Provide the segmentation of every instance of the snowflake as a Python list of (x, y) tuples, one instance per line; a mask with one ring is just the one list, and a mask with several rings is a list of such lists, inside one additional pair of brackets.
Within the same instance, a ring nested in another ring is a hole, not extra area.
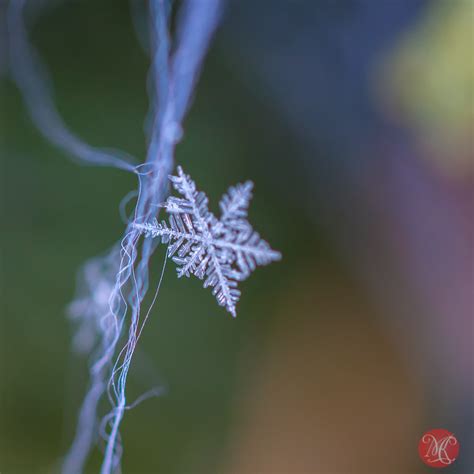
[(236, 314), (236, 305), (241, 294), (237, 287), (237, 282), (246, 279), (257, 265), (264, 265), (281, 258), (281, 254), (271, 249), (268, 243), (260, 238), (259, 234), (253, 230), (247, 219), (247, 209), (251, 198), (252, 182), (248, 181), (230, 188), (220, 201), (221, 217), (219, 221), (208, 209), (208, 197), (202, 192), (197, 190), (194, 181), (178, 167), (178, 176), (169, 176), (173, 186), (182, 197), (170, 196), (163, 205), (169, 215), (169, 225), (163, 220), (160, 224), (156, 219), (150, 223), (133, 225), (146, 236), (160, 239), (162, 243), (168, 243), (168, 255), (177, 265), (178, 277), (194, 275), (204, 281), (204, 287), (211, 287), (219, 305), (224, 306), (235, 318)]

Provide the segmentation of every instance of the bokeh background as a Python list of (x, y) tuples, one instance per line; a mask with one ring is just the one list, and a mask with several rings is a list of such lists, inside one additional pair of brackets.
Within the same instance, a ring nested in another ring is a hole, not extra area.
[[(130, 374), (129, 400), (157, 385), (166, 388), (164, 396), (144, 402), (126, 415), (122, 430), (124, 446), (123, 472), (133, 474), (286, 474), (429, 473), (417, 455), (418, 440), (427, 429), (442, 427), (455, 433), (461, 445), (459, 459), (446, 472), (467, 473), (474, 471), (473, 349), (473, 232), (474, 2), (470, 0), (276, 0), (270, 1), (230, 0), (204, 68), (175, 158), (209, 195), (216, 211), (219, 197), (231, 184), (252, 178), (256, 186), (250, 213), (251, 222), (284, 257), (282, 261), (259, 270), (244, 284), (237, 320), (229, 317), (195, 279), (177, 281), (172, 264), (167, 267), (159, 298), (149, 320)], [(2, 177), (0, 472), (7, 474), (53, 473), (71, 440), (78, 406), (85, 391), (87, 361), (70, 351), (71, 328), (64, 311), (74, 294), (75, 274), (83, 261), (108, 249), (124, 230), (118, 208), (121, 199), (137, 186), (134, 178), (120, 171), (78, 166), (46, 142), (32, 125), (15, 85), (9, 80), (7, 47), (0, 48), (0, 145)], [(92, 145), (109, 146), (145, 157), (143, 122), (148, 106), (145, 83), (149, 61), (136, 36), (143, 35), (143, 2), (115, 0), (30, 1), (31, 38), (51, 71), (58, 107), (71, 128)], [(164, 251), (157, 250), (151, 283), (158, 281)], [(97, 473), (101, 454), (96, 450), (87, 472)], [(4, 19), (6, 0), (0, 3), (0, 18)], [(6, 46), (3, 20), (0, 35)]]

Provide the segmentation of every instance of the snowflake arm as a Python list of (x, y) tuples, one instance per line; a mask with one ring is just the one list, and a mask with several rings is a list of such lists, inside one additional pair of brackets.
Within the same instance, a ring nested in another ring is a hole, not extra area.
[(237, 283), (247, 278), (257, 266), (268, 264), (281, 258), (281, 254), (270, 247), (251, 226), (247, 220), (247, 209), (252, 196), (251, 192), (253, 185), (250, 181), (230, 188), (220, 201), (221, 217), (219, 221), (208, 209), (208, 200), (206, 195), (198, 190), (193, 180), (178, 166), (178, 176), (169, 176), (173, 186), (182, 197), (170, 196), (163, 205), (169, 215), (169, 225), (163, 220), (160, 224), (156, 219), (150, 223), (135, 224), (135, 228), (148, 237), (157, 238), (168, 245), (168, 255), (177, 265), (178, 277), (194, 275), (204, 281), (204, 287), (210, 287), (219, 305), (224, 306), (235, 318), (236, 314), (236, 306), (241, 294), (237, 287)]
[(235, 186), (229, 188), (228, 193), (224, 194), (219, 204), (221, 211), (221, 221), (226, 223), (235, 220), (245, 220), (247, 216), (247, 211), (252, 195), (253, 182), (248, 181), (243, 184), (238, 184)]
[(189, 176), (185, 174), (180, 166), (177, 166), (178, 176), (170, 176), (170, 180), (178, 193), (182, 194), (184, 198), (169, 197), (165, 204), (166, 209), (168, 213), (183, 213), (191, 216), (196, 228), (204, 233), (208, 230), (207, 222), (212, 216), (208, 209), (208, 199), (204, 192), (197, 191), (195, 183)]

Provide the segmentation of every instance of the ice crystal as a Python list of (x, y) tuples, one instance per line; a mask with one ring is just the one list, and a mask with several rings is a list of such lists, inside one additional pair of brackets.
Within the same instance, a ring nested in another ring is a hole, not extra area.
[(194, 275), (204, 281), (204, 287), (212, 287), (218, 303), (235, 317), (236, 313), (236, 305), (241, 295), (236, 283), (245, 279), (259, 265), (266, 265), (281, 258), (281, 254), (271, 248), (253, 229), (247, 220), (247, 209), (252, 196), (251, 192), (253, 185), (250, 181), (229, 188), (228, 193), (223, 196), (220, 202), (221, 216), (219, 221), (208, 208), (208, 199), (205, 193), (198, 191), (193, 180), (179, 166), (177, 176), (169, 176), (173, 186), (182, 197), (170, 196), (163, 205), (169, 215), (169, 226), (165, 221), (159, 222), (156, 218), (152, 222), (134, 225), (146, 236), (160, 239), (162, 243), (168, 243), (168, 255), (177, 265), (178, 277)]

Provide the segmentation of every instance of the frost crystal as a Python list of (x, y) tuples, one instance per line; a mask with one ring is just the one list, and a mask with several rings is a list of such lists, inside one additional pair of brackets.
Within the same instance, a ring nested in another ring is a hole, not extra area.
[(235, 318), (236, 314), (236, 305), (241, 294), (237, 287), (237, 282), (245, 279), (259, 265), (265, 265), (281, 258), (281, 254), (271, 249), (268, 243), (260, 238), (259, 234), (253, 230), (247, 219), (247, 210), (253, 185), (250, 181), (229, 188), (228, 193), (223, 196), (220, 202), (221, 216), (220, 221), (208, 209), (208, 197), (202, 192), (197, 190), (194, 181), (178, 167), (178, 176), (169, 176), (173, 186), (182, 197), (170, 196), (163, 205), (169, 215), (169, 226), (164, 220), (160, 223), (155, 219), (152, 223), (135, 224), (135, 227), (147, 236), (158, 238), (164, 243), (169, 243), (168, 254), (177, 265), (178, 277), (194, 275), (204, 281), (204, 287), (211, 287), (219, 305), (224, 306)]

